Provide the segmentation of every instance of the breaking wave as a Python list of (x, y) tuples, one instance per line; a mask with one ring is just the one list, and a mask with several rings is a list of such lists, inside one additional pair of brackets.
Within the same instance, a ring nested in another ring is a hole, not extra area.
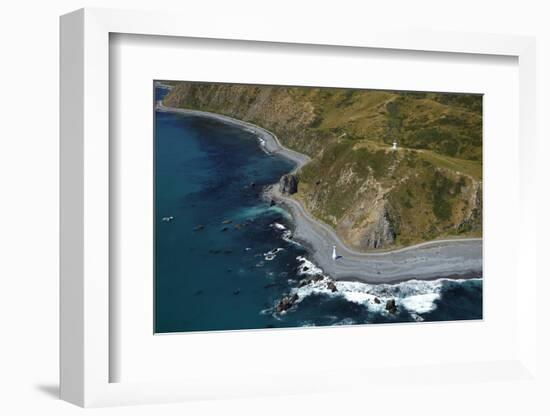
[[(294, 240), (293, 238), (292, 231), (288, 229), (284, 225), (277, 222), (273, 222), (275, 223), (270, 224), (270, 227), (282, 232), (281, 237), (282, 240), (288, 243), (301, 247), (301, 244)], [(287, 215), (289, 215), (288, 212)]]
[(285, 210), (275, 205), (274, 206), (260, 205), (252, 206), (242, 210), (233, 218), (236, 220), (241, 220), (252, 219), (264, 215), (268, 213), (276, 213), (286, 218), (290, 218), (290, 214)]
[[(299, 295), (298, 303), (313, 295), (321, 295), (329, 297), (338, 297), (343, 298), (347, 301), (366, 307), (369, 311), (387, 314), (386, 307), (386, 302), (391, 299), (395, 300), (398, 309), (407, 311), (415, 321), (423, 321), (422, 315), (434, 311), (437, 307), (437, 302), (441, 297), (442, 292), (448, 282), (460, 283), (466, 281), (458, 279), (440, 279), (431, 281), (413, 280), (392, 284), (371, 284), (359, 282), (334, 281), (319, 267), (303, 256), (298, 256), (297, 259), (300, 263), (298, 267), (298, 274), (306, 278), (318, 275), (318, 279), (310, 279), (306, 285), (292, 289), (290, 293)], [(330, 282), (338, 289), (334, 292), (329, 286)]]
[(272, 224), (271, 225), (272, 227), (279, 230), (286, 230), (287, 228), (283, 225), (279, 223), (275, 222)]
[(311, 261), (306, 258), (307, 257), (301, 256), (296, 257), (296, 259), (301, 263), (298, 267), (298, 274), (301, 275), (308, 275), (312, 276), (322, 274), (324, 273), (322, 269)]
[(269, 251), (263, 254), (264, 258), (266, 261), (270, 261), (274, 259), (279, 252), (285, 250), (282, 248), (276, 248), (274, 249)]

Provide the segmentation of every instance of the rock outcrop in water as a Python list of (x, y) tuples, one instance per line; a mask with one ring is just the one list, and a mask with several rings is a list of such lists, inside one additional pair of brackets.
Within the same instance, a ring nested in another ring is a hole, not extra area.
[(281, 193), (290, 195), (294, 194), (298, 192), (298, 180), (295, 174), (287, 174), (282, 176), (279, 182), (279, 188)]
[(285, 312), (293, 306), (299, 298), (300, 297), (296, 294), (292, 294), (294, 295), (287, 295), (283, 296), (281, 300), (277, 303), (276, 309), (277, 313), (280, 313)]
[(395, 299), (388, 299), (386, 303), (385, 309), (390, 313), (394, 314), (397, 312), (397, 308)]
[(307, 285), (321, 281), (325, 277), (321, 274), (317, 274), (310, 278), (305, 278), (299, 281), (298, 287), (303, 287)]
[(333, 293), (337, 291), (337, 288), (334, 282), (333, 281), (329, 281), (327, 285), (327, 289), (329, 289), (332, 293), (333, 291)]

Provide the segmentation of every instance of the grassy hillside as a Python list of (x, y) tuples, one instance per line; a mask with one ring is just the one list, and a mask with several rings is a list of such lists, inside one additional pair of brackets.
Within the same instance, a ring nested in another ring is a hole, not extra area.
[[(228, 115), (257, 124), (274, 132), (285, 146), (309, 155), (314, 159), (299, 172), (299, 191), (295, 195), (314, 215), (334, 227), (343, 240), (357, 249), (368, 249), (400, 246), (443, 237), (481, 235), (482, 125), (482, 96), (475, 95), (313, 88), (206, 84), (178, 82), (166, 98), (165, 105), (209, 111)], [(393, 140), (398, 140), (398, 151), (390, 150)]]

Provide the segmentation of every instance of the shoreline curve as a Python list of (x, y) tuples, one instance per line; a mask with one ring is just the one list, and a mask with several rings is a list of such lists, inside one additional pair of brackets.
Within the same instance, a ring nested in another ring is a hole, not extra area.
[[(272, 199), (285, 208), (293, 218), (293, 238), (311, 252), (315, 263), (335, 280), (356, 281), (373, 284), (382, 283), (396, 283), (409, 280), (435, 280), (441, 278), (456, 278), (461, 279), (482, 278), (482, 238), (434, 240), (392, 250), (369, 252), (358, 252), (345, 245), (330, 226), (311, 216), (299, 202), (280, 193), (276, 183), (265, 190), (264, 197)], [(250, 130), (262, 139), (262, 145), (268, 153), (278, 155), (294, 162), (296, 166), (290, 173), (296, 172), (312, 159), (308, 156), (284, 147), (275, 134), (257, 125), (220, 114), (196, 110), (169, 107), (165, 106), (159, 101), (156, 106), (156, 111), (206, 117)], [(334, 245), (340, 258), (333, 260), (331, 256)]]

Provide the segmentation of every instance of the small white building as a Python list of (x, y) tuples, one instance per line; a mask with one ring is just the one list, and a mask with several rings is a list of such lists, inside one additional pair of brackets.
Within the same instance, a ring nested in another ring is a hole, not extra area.
[(393, 141), (392, 150), (397, 150), (397, 141), (395, 140)]

